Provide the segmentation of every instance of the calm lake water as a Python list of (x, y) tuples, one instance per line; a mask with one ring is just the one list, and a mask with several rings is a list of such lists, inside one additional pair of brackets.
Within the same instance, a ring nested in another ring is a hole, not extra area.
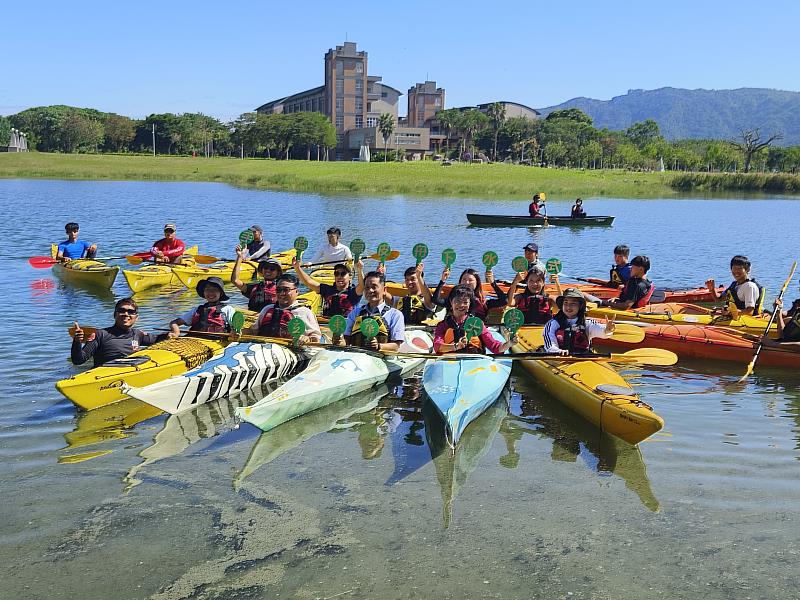
[[(423, 409), (417, 379), (357, 396), (261, 435), (248, 425), (237, 428), (231, 416), (236, 405), (254, 402), (266, 389), (169, 418), (132, 401), (81, 414), (52, 387), (73, 372), (66, 329), (73, 321), (102, 326), (110, 323), (114, 300), (129, 294), (122, 275), (108, 295), (62, 284), (48, 271), (29, 268), (26, 257), (48, 253), (48, 243), (62, 239), (64, 222), (79, 221), (83, 239), (100, 242), (100, 255), (119, 255), (148, 248), (166, 221), (177, 221), (179, 237), (210, 255), (231, 256), (239, 231), (256, 222), (263, 225), (275, 249), (287, 249), (298, 234), (308, 236), (313, 252), (331, 224), (342, 227), (344, 240), (362, 236), (371, 248), (386, 240), (407, 257), (390, 264), (390, 275), (400, 276), (416, 241), (430, 245), (429, 281), (439, 276), (439, 252), (450, 245), (459, 253), (454, 271), (477, 265), (484, 250), (499, 252), (499, 275), (511, 276), (510, 261), (528, 240), (540, 243), (542, 258), (559, 257), (567, 274), (603, 276), (611, 263), (612, 246), (623, 242), (652, 259), (651, 277), (660, 285), (699, 285), (710, 275), (727, 284), (729, 257), (744, 252), (754, 263), (753, 274), (774, 293), (796, 257), (800, 203), (792, 198), (647, 200), (586, 199), (588, 212), (618, 216), (612, 228), (468, 229), (465, 212), (524, 213), (527, 202), (456, 199), (333, 197), (243, 190), (216, 184), (1, 180), (0, 205), (7, 216), (0, 265), (0, 287), (7, 302), (0, 355), (0, 504), (0, 561), (6, 598), (693, 598), (797, 598), (800, 516), (800, 373), (759, 368), (746, 384), (736, 385), (742, 366), (687, 361), (668, 369), (628, 369), (622, 372), (666, 421), (665, 429), (636, 449), (600, 433), (547, 396), (521, 372), (514, 375), (510, 394), (468, 429), (456, 458), (431, 457), (431, 418)], [(140, 293), (141, 325), (159, 327), (200, 300), (194, 293), (173, 289)], [(549, 200), (550, 214), (566, 214), (570, 202)]]

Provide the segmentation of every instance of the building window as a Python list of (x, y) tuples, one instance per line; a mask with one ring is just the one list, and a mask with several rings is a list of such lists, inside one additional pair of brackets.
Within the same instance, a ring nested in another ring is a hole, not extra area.
[(434, 104), (436, 107), (440, 107), (441, 105), (441, 99), (440, 97), (436, 97), (434, 103)]
[(344, 119), (342, 115), (337, 115), (335, 121), (335, 127), (338, 129), (343, 129), (344, 123)]
[(358, 77), (355, 81), (355, 89), (356, 93), (363, 93), (363, 79)]
[(358, 113), (363, 112), (363, 98), (359, 96), (355, 98), (355, 111)]
[(336, 62), (336, 72), (337, 76), (343, 76), (344, 70), (344, 62), (340, 60)]
[(388, 97), (388, 93), (384, 91), (385, 92), (381, 92), (381, 96), (382, 98), (386, 98)]
[(356, 115), (355, 118), (355, 128), (359, 128), (363, 127), (363, 117), (360, 115)]
[(356, 62), (355, 67), (355, 72), (359, 74), (363, 73), (363, 63), (361, 62)]
[(344, 99), (341, 97), (337, 97), (336, 100), (336, 111), (337, 115), (341, 115), (343, 113), (343, 109)]
[(368, 118), (367, 119), (367, 127), (377, 127), (378, 125), (379, 119), (377, 118), (370, 117)]
[(339, 96), (343, 95), (344, 91), (344, 83), (343, 79), (340, 78), (336, 80), (335, 89), (336, 87), (336, 94)]

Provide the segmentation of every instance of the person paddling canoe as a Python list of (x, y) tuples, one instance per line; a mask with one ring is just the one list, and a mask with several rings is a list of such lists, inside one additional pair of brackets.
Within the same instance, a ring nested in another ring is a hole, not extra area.
[(167, 337), (166, 335), (154, 336), (134, 327), (138, 317), (138, 304), (131, 298), (123, 298), (116, 303), (114, 311), (114, 326), (99, 329), (91, 336), (86, 336), (84, 331), (76, 321), (71, 351), (71, 359), (74, 365), (80, 365), (86, 362), (89, 358), (93, 358), (95, 368), (111, 361), (126, 357), (142, 348), (153, 344)]
[(237, 247), (237, 257), (231, 275), (231, 281), (248, 300), (248, 309), (255, 312), (260, 312), (266, 305), (275, 303), (277, 299), (276, 290), (276, 279), (282, 275), (282, 265), (275, 259), (269, 258), (259, 261), (257, 272), (264, 279), (256, 283), (245, 283), (240, 277), (241, 265), (246, 251)]
[(359, 277), (359, 284), (352, 284), (352, 272), (349, 266), (344, 263), (334, 265), (334, 284), (332, 285), (320, 282), (305, 273), (295, 258), (293, 266), (301, 282), (314, 292), (318, 293), (322, 299), (322, 314), (326, 317), (341, 315), (347, 317), (360, 301), (363, 291), (363, 265), (360, 260), (357, 266)]
[(251, 334), (288, 339), (293, 339), (288, 329), (289, 320), (296, 317), (302, 320), (305, 325), (305, 333), (298, 338), (298, 344), (303, 345), (309, 342), (319, 342), (321, 338), (321, 331), (316, 317), (310, 309), (298, 302), (299, 284), (298, 278), (291, 274), (284, 274), (277, 279), (276, 284), (277, 299), (276, 303), (265, 306), (250, 329)]
[(631, 275), (617, 299), (609, 300), (603, 300), (600, 305), (610, 307), (619, 310), (627, 310), (633, 308), (640, 308), (647, 305), (655, 289), (653, 282), (646, 278), (646, 274), (649, 270), (650, 266), (650, 261), (648, 257), (643, 255), (635, 256), (631, 263)]
[(552, 310), (556, 303), (554, 298), (545, 293), (545, 272), (535, 266), (526, 272), (518, 272), (511, 285), (510, 290), (516, 290), (518, 284), (525, 281), (526, 289), (522, 294), (514, 295), (509, 293), (507, 305), (510, 308), (518, 308), (524, 315), (524, 325), (544, 325), (553, 317)]
[(559, 311), (545, 326), (543, 334), (545, 352), (563, 355), (577, 355), (591, 353), (591, 339), (596, 338), (608, 338), (613, 332), (615, 327), (613, 319), (602, 323), (586, 318), (586, 300), (581, 292), (574, 288), (568, 288), (556, 301)]
[(574, 204), (571, 209), (571, 216), (573, 219), (586, 218), (586, 213), (583, 207), (583, 202), (581, 198), (577, 198)]
[(540, 212), (543, 206), (539, 192), (533, 195), (532, 201), (529, 205), (529, 215), (533, 218), (541, 217), (544, 215)]
[(448, 306), (448, 313), (445, 319), (437, 325), (434, 335), (434, 351), (438, 354), (458, 352), (484, 354), (487, 350), (491, 353), (502, 353), (509, 349), (517, 341), (516, 336), (505, 342), (498, 341), (485, 326), (479, 335), (470, 338), (466, 333), (464, 326), (467, 318), (473, 315), (477, 304), (475, 293), (470, 285), (460, 284), (452, 289), (447, 300)]
[[(473, 289), (474, 301), (473, 314), (485, 321), (488, 313), (493, 308), (504, 307), (507, 302), (507, 294), (502, 290), (494, 279), (492, 270), (485, 271), (487, 283), (491, 284), (497, 296), (497, 299), (487, 299), (483, 293), (481, 277), (476, 270), (469, 268), (461, 273), (459, 280), (459, 285), (467, 285)], [(426, 285), (421, 288), (426, 302), (441, 306), (448, 306), (448, 301), (443, 295), (442, 289), (450, 273), (450, 267), (445, 267), (441, 279), (432, 296)]]
[[(735, 255), (730, 262), (730, 269), (734, 280), (721, 297), (717, 292), (715, 280), (711, 278), (706, 281), (706, 285), (715, 300), (724, 297), (726, 304), (734, 304), (741, 315), (759, 315), (762, 311), (765, 292), (765, 288), (750, 277), (751, 263), (747, 257), (742, 255)], [(728, 313), (727, 308), (723, 308), (723, 313)]]
[(196, 287), (196, 291), (199, 296), (205, 299), (205, 303), (192, 309), (183, 315), (170, 322), (170, 337), (179, 337), (181, 325), (188, 325), (192, 331), (218, 333), (231, 331), (231, 320), (235, 313), (235, 309), (224, 303), (230, 299), (224, 291), (224, 283), (220, 277), (211, 277), (199, 282)]
[[(347, 323), (344, 333), (344, 341), (337, 335), (333, 335), (333, 343), (339, 345), (349, 345), (377, 351), (397, 351), (404, 340), (405, 334), (405, 323), (403, 315), (399, 310), (386, 304), (384, 297), (385, 287), (384, 276), (377, 271), (371, 271), (363, 277), (365, 303), (361, 303), (357, 309), (352, 311), (347, 318)], [(361, 332), (361, 322), (366, 318), (374, 319), (379, 325), (378, 335), (367, 339)]]
[(61, 262), (82, 258), (95, 258), (98, 245), (86, 242), (78, 239), (79, 231), (79, 224), (75, 222), (70, 222), (65, 225), (65, 230), (68, 238), (58, 244), (56, 259)]
[(409, 291), (407, 295), (393, 299), (393, 305), (403, 314), (404, 320), (406, 325), (420, 325), (427, 319), (431, 318), (435, 312), (436, 307), (429, 299), (427, 302), (421, 290), (426, 287), (424, 280), (423, 266), (421, 262), (419, 265), (406, 268), (404, 275), (404, 286)]
[(176, 237), (176, 224), (169, 222), (164, 225), (164, 236), (161, 240), (156, 241), (150, 251), (153, 260), (158, 263), (181, 264), (181, 259), (186, 249), (185, 243)]

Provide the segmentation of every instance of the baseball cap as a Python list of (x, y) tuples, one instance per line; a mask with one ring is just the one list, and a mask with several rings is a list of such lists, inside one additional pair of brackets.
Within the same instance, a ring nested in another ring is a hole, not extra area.
[(251, 228), (251, 230), (263, 233), (263, 228), (259, 225), (252, 225)]
[(176, 225), (173, 223), (172, 223), (169, 222), (164, 225), (164, 230), (169, 229), (176, 231)]
[(523, 250), (530, 250), (530, 251), (538, 253), (539, 249), (537, 244), (532, 242), (527, 244), (523, 247)]

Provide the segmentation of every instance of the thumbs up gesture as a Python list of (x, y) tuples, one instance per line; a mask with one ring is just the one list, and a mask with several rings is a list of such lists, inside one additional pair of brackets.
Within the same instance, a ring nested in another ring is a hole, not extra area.
[(74, 322), (74, 339), (76, 339), (81, 343), (85, 342), (84, 341), (84, 332), (80, 327), (78, 323), (79, 322)]

